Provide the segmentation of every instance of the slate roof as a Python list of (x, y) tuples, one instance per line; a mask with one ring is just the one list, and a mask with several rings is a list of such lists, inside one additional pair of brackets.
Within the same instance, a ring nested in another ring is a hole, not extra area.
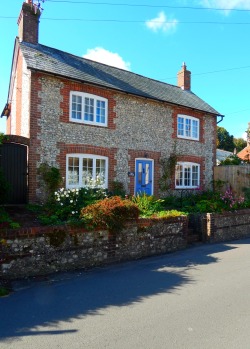
[(109, 88), (131, 94), (157, 100), (179, 105), (217, 115), (222, 115), (192, 92), (183, 90), (179, 87), (148, 78), (131, 72), (79, 57), (56, 49), (39, 44), (33, 44), (25, 42), (20, 42), (20, 47), (25, 59), (28, 68), (57, 75), (75, 80)]

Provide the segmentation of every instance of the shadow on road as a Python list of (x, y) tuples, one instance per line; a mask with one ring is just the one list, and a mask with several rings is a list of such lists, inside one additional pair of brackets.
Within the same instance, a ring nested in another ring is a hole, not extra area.
[(236, 248), (225, 244), (215, 244), (213, 245), (203, 245), (179, 252), (132, 262), (81, 272), (58, 274), (40, 281), (30, 280), (21, 282), (14, 293), (5, 298), (0, 298), (0, 341), (10, 341), (25, 336), (42, 335), (46, 334), (54, 335), (72, 333), (78, 330), (60, 331), (54, 329), (60, 321), (71, 322), (78, 318), (82, 318), (90, 314), (102, 314), (102, 309), (111, 306), (121, 307), (144, 301), (148, 297), (159, 294), (174, 292), (186, 284), (197, 282), (189, 277), (186, 271), (204, 264), (215, 263), (219, 261), (215, 254)]

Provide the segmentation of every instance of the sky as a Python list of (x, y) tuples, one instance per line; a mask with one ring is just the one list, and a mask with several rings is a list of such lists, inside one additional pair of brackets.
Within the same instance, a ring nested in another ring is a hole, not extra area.
[[(110, 0), (46, 0), (40, 4), (43, 10), (40, 20), (39, 35), (39, 42), (44, 45), (56, 48), (67, 52), (121, 68), (150, 78), (177, 85), (177, 74), (184, 61), (191, 72), (191, 90), (225, 117), (218, 125), (225, 128), (230, 134), (237, 138), (245, 137), (247, 128), (250, 121), (250, 46), (249, 42), (250, 26), (250, 0)], [(0, 41), (1, 45), (0, 64), (0, 113), (7, 101), (14, 42), (18, 32), (17, 21), (23, 1), (19, 0), (0, 0)], [(0, 121), (0, 132), (5, 132), (6, 120), (4, 116)]]

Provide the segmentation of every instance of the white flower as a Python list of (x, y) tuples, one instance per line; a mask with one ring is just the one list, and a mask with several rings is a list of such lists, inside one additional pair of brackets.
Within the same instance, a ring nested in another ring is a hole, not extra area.
[(75, 211), (72, 211), (73, 216), (75, 213)]
[(73, 203), (73, 200), (70, 200), (70, 203)]
[(61, 203), (61, 206), (63, 206), (63, 203)]

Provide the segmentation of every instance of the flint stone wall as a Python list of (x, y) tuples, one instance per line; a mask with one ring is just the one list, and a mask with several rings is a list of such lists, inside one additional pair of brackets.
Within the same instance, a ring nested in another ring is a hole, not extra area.
[(196, 216), (196, 222), (194, 223), (199, 230), (202, 237), (202, 242), (212, 242), (210, 243), (229, 241), (241, 239), (248, 238), (250, 237), (250, 209), (242, 209), (244, 210), (233, 211), (235, 212), (213, 213), (202, 214), (199, 216), (199, 220)]
[(91, 231), (87, 231), (82, 228), (74, 228), (66, 226), (50, 227), (40, 227), (25, 229), (0, 231), (0, 278), (9, 279), (14, 279), (40, 275), (44, 275), (61, 271), (95, 267), (127, 260), (133, 260), (149, 256), (162, 254), (186, 248), (187, 244), (187, 217), (182, 216), (171, 220), (161, 219), (155, 220), (141, 219), (137, 222), (131, 222), (127, 224), (126, 228), (115, 234), (110, 234), (107, 230)]

